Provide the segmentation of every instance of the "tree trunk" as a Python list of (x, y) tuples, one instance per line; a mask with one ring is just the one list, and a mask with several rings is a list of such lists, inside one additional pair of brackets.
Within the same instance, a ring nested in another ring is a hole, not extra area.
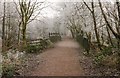
[[(119, 0), (116, 0), (116, 2), (118, 13), (118, 22), (117, 31), (119, 35), (120, 33), (120, 4)], [(116, 42), (118, 43), (118, 50), (120, 47), (120, 41)]]
[(116, 5), (117, 5), (118, 15), (118, 22), (117, 31), (120, 35), (120, 7), (119, 3), (120, 5), (119, 0), (117, 0)]
[(22, 23), (22, 39), (23, 43), (22, 41), (23, 45), (23, 48), (26, 47), (26, 26), (27, 24), (26, 23)]
[(109, 29), (110, 28), (106, 27), (108, 35), (108, 36), (111, 46), (114, 46), (112, 41), (111, 36), (109, 30)]
[(94, 9), (94, 3), (93, 2), (91, 3), (92, 7), (92, 15), (94, 24), (94, 28), (97, 41), (99, 49), (101, 50), (101, 45), (98, 32), (97, 30), (97, 26), (96, 21)]
[(5, 5), (5, 1), (4, 4), (4, 13), (2, 26), (2, 52), (5, 52), (5, 15), (6, 17), (5, 10), (6, 6)]

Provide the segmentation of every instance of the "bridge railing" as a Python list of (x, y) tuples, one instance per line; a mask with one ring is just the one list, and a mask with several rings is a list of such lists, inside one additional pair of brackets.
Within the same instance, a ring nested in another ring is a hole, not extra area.
[(60, 34), (61, 33), (49, 33), (49, 37), (50, 41), (55, 42), (60, 41), (62, 38)]

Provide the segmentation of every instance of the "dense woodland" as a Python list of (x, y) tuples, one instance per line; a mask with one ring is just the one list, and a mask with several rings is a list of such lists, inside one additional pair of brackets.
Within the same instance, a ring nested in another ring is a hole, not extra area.
[(44, 17), (41, 13), (42, 11), (52, 5), (52, 3), (46, 1), (40, 2), (36, 0), (35, 1), (29, 0), (19, 0), (18, 2), (12, 1), (14, 2), (0, 2), (0, 7), (1, 11), (0, 12), (0, 36), (2, 41), (0, 41), (2, 46), (1, 47), (2, 60), (1, 64), (1, 68), (0, 70), (4, 76), (9, 77), (20, 73), (16, 70), (18, 70), (21, 63), (23, 63), (23, 62), (25, 55), (33, 53), (39, 53), (43, 50), (50, 47), (56, 42), (60, 40), (65, 36), (66, 36), (71, 33), (72, 38), (78, 42), (83, 48), (83, 54), (87, 57), (91, 57), (96, 66), (101, 66), (111, 67), (117, 71), (117, 75), (119, 75), (120, 67), (120, 4), (119, 0), (117, 0), (114, 2), (102, 2), (98, 0), (98, 2), (93, 2), (93, 0), (90, 2), (83, 1), (81, 2), (61, 2), (56, 5), (58, 6), (52, 6), (52, 10), (53, 9), (57, 12), (58, 12), (56, 17), (50, 18)]

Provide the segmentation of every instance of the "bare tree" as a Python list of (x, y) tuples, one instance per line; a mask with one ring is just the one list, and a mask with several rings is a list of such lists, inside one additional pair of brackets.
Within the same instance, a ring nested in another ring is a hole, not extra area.
[(103, 16), (106, 23), (106, 24), (113, 34), (116, 38), (116, 39), (120, 40), (120, 35), (115, 31), (114, 30), (111, 26), (107, 19), (107, 16), (106, 16), (102, 7), (102, 5), (100, 1), (100, 0), (99, 1), (99, 5)]
[[(35, 21), (35, 19), (40, 13), (42, 9), (46, 7), (46, 6), (41, 5), (45, 2), (37, 2), (37, 0), (34, 2), (30, 0), (25, 1), (27, 0), (19, 0), (19, 3), (18, 4), (16, 3), (15, 2), (16, 8), (20, 17), (19, 26), (18, 37), (18, 41), (20, 41), (20, 34), (22, 34), (22, 42), (25, 47), (26, 45), (26, 31), (28, 23), (32, 22), (34, 19)], [(37, 13), (36, 14), (36, 15), (33, 14)], [(20, 30), (21, 27), (21, 32)], [(44, 7), (41, 7), (42, 6)]]
[(94, 26), (95, 33), (98, 45), (101, 50), (101, 45), (98, 32), (97, 27), (96, 18), (94, 8), (94, 2), (92, 0), (91, 5), (92, 9), (90, 8), (86, 2), (84, 2), (84, 3), (91, 13), (93, 18)]

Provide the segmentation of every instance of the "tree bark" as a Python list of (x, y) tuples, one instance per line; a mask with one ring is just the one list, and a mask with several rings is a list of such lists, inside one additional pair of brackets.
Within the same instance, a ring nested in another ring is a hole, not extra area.
[(94, 24), (94, 28), (96, 37), (98, 44), (98, 46), (101, 51), (101, 48), (102, 50), (101, 45), (98, 32), (97, 27), (95, 15), (94, 8), (94, 4), (95, 3), (91, 2), (92, 8), (92, 15)]
[(3, 18), (2, 29), (2, 52), (5, 52), (5, 19), (6, 15), (5, 12), (6, 14), (5, 7), (6, 9), (5, 3), (5, 1), (3, 6), (4, 10), (3, 12), (4, 12)]
[(117, 31), (120, 35), (120, 5), (119, 0), (117, 0), (116, 5), (117, 5), (118, 15), (118, 24)]

